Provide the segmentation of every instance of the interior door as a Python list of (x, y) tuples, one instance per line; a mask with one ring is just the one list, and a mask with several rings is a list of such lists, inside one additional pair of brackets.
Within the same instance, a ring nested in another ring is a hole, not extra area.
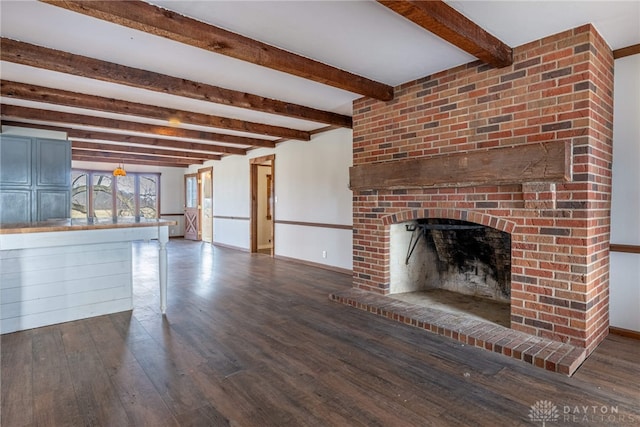
[(261, 157), (250, 159), (251, 206), (250, 228), (251, 232), (250, 248), (251, 252), (259, 252), (267, 254), (274, 255), (274, 222), (275, 214), (274, 216), (275, 166), (275, 154)]
[(213, 181), (212, 183), (213, 175), (213, 167), (198, 170), (200, 185), (200, 206), (202, 207), (201, 212), (201, 240), (205, 242), (212, 243), (213, 239)]
[(185, 225), (184, 238), (191, 240), (199, 240), (200, 228), (199, 211), (199, 207), (198, 203), (199, 199), (199, 192), (198, 177), (196, 173), (192, 174), (186, 174), (184, 178), (185, 190), (185, 202), (184, 213)]

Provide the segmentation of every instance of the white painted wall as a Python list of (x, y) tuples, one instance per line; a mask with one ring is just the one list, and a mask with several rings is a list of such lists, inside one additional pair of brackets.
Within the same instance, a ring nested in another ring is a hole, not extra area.
[(56, 131), (39, 129), (20, 127), (14, 126), (5, 126), (3, 125), (1, 129), (2, 133), (9, 135), (23, 136), (27, 137), (46, 138), (63, 140), (67, 140), (67, 133), (65, 132)]
[[(348, 170), (352, 163), (352, 131), (348, 129), (338, 129), (316, 135), (309, 142), (291, 141), (280, 144), (274, 149), (251, 150), (247, 156), (228, 156), (219, 161), (210, 161), (202, 165), (193, 165), (188, 168), (168, 168), (132, 165), (125, 165), (126, 170), (134, 172), (161, 172), (161, 214), (165, 219), (180, 219), (168, 214), (182, 214), (184, 201), (183, 176), (200, 168), (214, 166), (214, 242), (248, 250), (250, 243), (250, 198), (249, 159), (275, 153), (275, 195), (274, 220), (346, 225), (352, 225), (352, 193), (348, 187), (349, 179)], [(275, 224), (275, 254), (281, 256), (348, 269), (352, 269), (352, 230), (283, 224)], [(97, 170), (110, 170), (109, 164), (73, 161), (73, 167)], [(169, 230), (172, 235), (184, 234), (181, 220), (178, 229)]]
[(329, 224), (352, 225), (352, 193), (348, 187), (348, 170), (352, 163), (352, 132), (348, 129), (339, 129), (315, 135), (310, 142), (290, 141), (280, 144), (274, 149), (251, 150), (247, 156), (228, 156), (219, 161), (205, 163), (214, 167), (214, 216), (233, 217), (237, 219), (216, 218), (214, 225), (214, 242), (249, 250), (250, 238), (249, 221), (245, 220), (250, 216), (249, 159), (275, 153), (274, 219), (276, 223), (275, 230), (275, 255), (347, 269), (352, 269), (352, 231), (348, 230), (284, 224), (277, 224), (277, 220)]
[[(614, 126), (613, 179), (611, 221), (611, 244), (621, 244), (640, 245), (640, 54), (615, 60), (614, 97)], [(612, 253), (610, 271), (610, 325), (640, 332), (640, 254)]]
[[(213, 182), (214, 186), (213, 195), (214, 200), (213, 205), (214, 216), (213, 239), (214, 243), (218, 243), (243, 249), (248, 250), (250, 242), (249, 220), (250, 212), (250, 197), (249, 162), (247, 156), (232, 155), (224, 158), (220, 161), (205, 162), (205, 166), (213, 165)], [(234, 219), (224, 218), (216, 218), (220, 216), (235, 218)]]
[[(352, 231), (348, 230), (284, 224), (278, 224), (277, 221), (293, 221), (345, 225), (352, 225), (352, 191), (348, 188), (349, 180), (349, 168), (352, 164), (352, 131), (348, 129), (339, 129), (314, 136), (310, 142), (291, 141), (282, 144), (276, 148), (275, 175), (275, 195), (277, 199), (275, 210), (276, 227), (275, 232), (275, 251), (277, 255), (323, 264), (345, 269), (352, 269)], [(327, 255), (323, 259), (323, 250)]]
[(276, 152), (277, 215), (277, 220), (287, 220), (352, 225), (352, 193), (349, 189), (349, 168), (352, 164), (352, 131), (347, 129), (339, 129), (317, 135), (309, 143), (290, 141), (279, 146)]

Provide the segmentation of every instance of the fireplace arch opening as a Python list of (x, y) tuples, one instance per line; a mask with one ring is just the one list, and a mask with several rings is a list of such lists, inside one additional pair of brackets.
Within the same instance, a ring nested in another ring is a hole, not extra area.
[(390, 225), (390, 296), (419, 304), (480, 317), (508, 327), (510, 323), (511, 266), (511, 234), (483, 225), (454, 219), (427, 218)]

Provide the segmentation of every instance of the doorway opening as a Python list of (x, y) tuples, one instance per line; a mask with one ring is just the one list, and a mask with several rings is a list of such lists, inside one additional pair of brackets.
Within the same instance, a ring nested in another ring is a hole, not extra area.
[(201, 210), (200, 208), (201, 227), (200, 240), (209, 243), (213, 243), (213, 167), (198, 169), (198, 180), (200, 185), (199, 194)]
[(200, 236), (199, 202), (199, 195), (200, 189), (198, 183), (198, 173), (193, 173), (191, 174), (185, 174), (184, 179), (185, 196), (184, 215), (184, 238), (190, 240), (199, 240)]
[(200, 241), (211, 243), (213, 242), (213, 167), (199, 169), (196, 173), (186, 174), (184, 177), (185, 197), (184, 214), (184, 239)]
[(250, 220), (251, 236), (251, 253), (259, 252), (274, 256), (274, 230), (275, 172), (275, 154), (251, 159), (250, 163), (251, 197), (251, 216)]

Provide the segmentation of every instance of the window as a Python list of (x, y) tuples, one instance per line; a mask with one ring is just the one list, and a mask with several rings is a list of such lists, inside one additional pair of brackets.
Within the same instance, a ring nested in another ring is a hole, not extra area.
[(87, 187), (88, 173), (81, 171), (72, 171), (72, 175), (71, 216), (73, 218), (86, 218), (88, 215), (88, 194)]
[(120, 176), (116, 178), (117, 189), (116, 194), (116, 208), (117, 216), (126, 217), (136, 216), (137, 209), (136, 206), (136, 184), (135, 186), (136, 177), (129, 173), (125, 176)]
[(111, 218), (115, 216), (113, 213), (115, 210), (113, 204), (113, 188), (115, 181), (115, 177), (106, 173), (94, 173), (91, 180), (93, 197), (92, 210), (93, 215), (89, 215), (99, 218)]
[(139, 202), (139, 210), (142, 216), (146, 218), (158, 218), (158, 192), (157, 190), (159, 181), (159, 177), (147, 175), (140, 175), (138, 188), (139, 190), (138, 198)]
[(72, 186), (71, 209), (73, 218), (81, 218), (94, 217), (98, 218), (131, 217), (158, 218), (160, 210), (159, 190), (160, 186), (160, 174), (128, 172), (126, 176), (114, 177), (110, 172), (79, 170), (72, 170)]

